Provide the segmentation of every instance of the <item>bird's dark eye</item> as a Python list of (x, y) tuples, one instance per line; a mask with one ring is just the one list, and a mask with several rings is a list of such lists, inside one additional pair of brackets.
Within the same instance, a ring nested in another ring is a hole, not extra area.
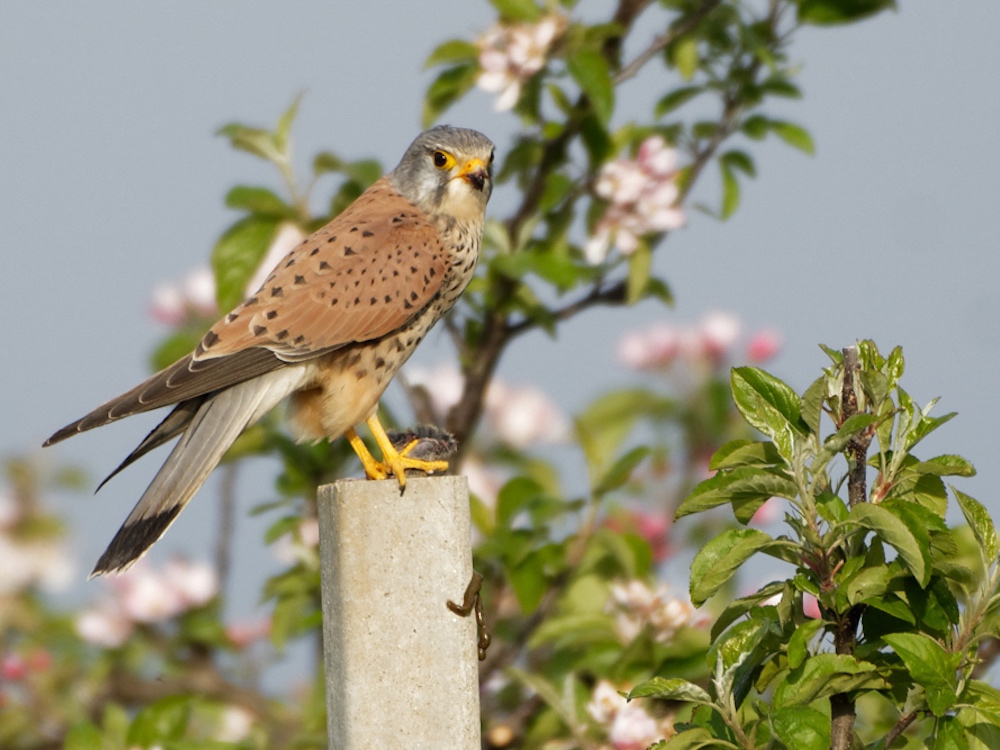
[(491, 168), (494, 162), (495, 152), (495, 151), (491, 151), (488, 164)]
[(434, 166), (440, 169), (447, 169), (454, 165), (455, 161), (450, 155), (443, 151), (439, 150), (435, 150), (432, 155), (433, 162)]

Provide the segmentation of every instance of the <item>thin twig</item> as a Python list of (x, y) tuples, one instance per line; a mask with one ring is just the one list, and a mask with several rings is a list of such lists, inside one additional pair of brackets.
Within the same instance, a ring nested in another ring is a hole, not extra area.
[(722, 0), (707, 0), (702, 7), (679, 24), (669, 31), (656, 37), (648, 47), (640, 53), (614, 76), (614, 84), (619, 84), (637, 75), (640, 69), (670, 44), (679, 38), (689, 33), (700, 24), (703, 19), (720, 4)]
[(238, 462), (230, 462), (223, 465), (219, 493), (219, 518), (215, 549), (215, 561), (220, 593), (224, 596), (231, 566), (231, 554), (235, 523), (235, 485), (238, 472)]
[(883, 749), (888, 750), (899, 736), (909, 727), (918, 716), (918, 712), (911, 712), (901, 717), (899, 720), (886, 735), (883, 744)]

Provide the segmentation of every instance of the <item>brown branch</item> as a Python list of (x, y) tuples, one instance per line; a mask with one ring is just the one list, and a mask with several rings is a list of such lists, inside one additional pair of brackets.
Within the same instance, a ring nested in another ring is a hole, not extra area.
[[(609, 287), (603, 288), (600, 282), (595, 283), (588, 294), (576, 301), (551, 312), (552, 321), (565, 321), (593, 306), (604, 304), (614, 305), (621, 304), (626, 300), (626, 281), (622, 280)], [(538, 323), (532, 319), (527, 319), (508, 325), (507, 332), (511, 338), (537, 327)]]
[(702, 7), (689, 16), (682, 22), (669, 31), (656, 37), (648, 47), (640, 53), (614, 76), (614, 84), (619, 84), (637, 75), (639, 70), (671, 43), (694, 30), (708, 14), (721, 4), (721, 0), (707, 0)]
[(913, 722), (919, 716), (918, 712), (913, 712), (903, 715), (899, 720), (885, 736), (883, 744), (883, 749), (888, 750), (895, 741)]
[[(831, 695), (831, 750), (847, 750), (851, 748), (856, 715), (855, 701), (846, 693)], [(848, 493), (850, 506), (867, 500), (866, 480), (867, 454), (872, 436), (864, 434), (853, 439), (847, 447), (850, 465), (848, 480)], [(844, 361), (844, 381), (841, 394), (841, 424), (859, 412), (855, 378), (858, 367), (858, 354), (855, 346), (843, 349)], [(865, 605), (855, 605), (837, 619), (834, 634), (834, 646), (837, 654), (854, 655), (857, 641), (857, 630)]]
[(231, 550), (235, 524), (235, 483), (238, 471), (236, 461), (223, 465), (221, 484), (219, 490), (219, 524), (215, 548), (215, 561), (219, 584), (219, 591), (224, 595), (231, 565)]

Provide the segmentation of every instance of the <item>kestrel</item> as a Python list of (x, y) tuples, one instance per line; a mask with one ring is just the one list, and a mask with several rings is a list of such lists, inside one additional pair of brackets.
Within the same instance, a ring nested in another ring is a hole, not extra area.
[[(151, 450), (180, 435), (179, 441), (94, 568), (93, 575), (126, 569), (163, 535), (242, 431), (290, 395), (294, 431), (301, 440), (334, 439), (345, 434), (371, 479), (395, 478), (402, 488), (408, 467), (430, 472), (446, 470), (447, 462), (421, 460), (393, 447), (376, 416), (377, 403), (391, 380), (437, 320), (452, 307), (474, 274), (483, 230), (485, 209), (492, 190), (493, 143), (478, 131), (441, 125), (418, 135), (394, 170), (377, 181), (331, 222), (311, 235), (280, 261), (259, 290), (211, 327), (192, 353), (52, 435), (45, 446), (124, 417), (169, 405), (176, 406), (110, 476)], [(373, 458), (354, 428), (366, 421), (382, 453), (382, 462)]]

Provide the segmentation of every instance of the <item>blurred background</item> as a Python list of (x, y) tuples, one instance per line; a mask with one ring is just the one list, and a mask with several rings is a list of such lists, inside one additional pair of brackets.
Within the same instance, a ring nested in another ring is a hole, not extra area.
[[(40, 444), (53, 431), (147, 376), (149, 355), (169, 329), (149, 314), (158, 284), (182, 285), (193, 269), (206, 265), (213, 243), (234, 218), (222, 199), (233, 184), (279, 184), (269, 167), (230, 148), (214, 131), (230, 121), (271, 127), (297, 94), (304, 94), (293, 134), (303, 175), (314, 152), (329, 148), (346, 158), (376, 157), (390, 170), (420, 128), (421, 101), (432, 74), (421, 69), (427, 54), (446, 37), (478, 35), (494, 17), (487, 3), (307, 2), (138, 5), (126, 1), (84, 5), (68, 2), (8, 4), (0, 14), (0, 209), (7, 280), (0, 310), (11, 334), (3, 364), (1, 455), (24, 453), (43, 464), (82, 465), (93, 488), (157, 422), (157, 415), (131, 419), (41, 452)], [(773, 140), (753, 145), (760, 176), (744, 186), (741, 208), (726, 223), (694, 210), (654, 256), (677, 300), (673, 311), (653, 303), (580, 316), (554, 340), (533, 334), (515, 344), (500, 369), (503, 379), (544, 388), (567, 415), (579, 410), (596, 394), (636, 378), (617, 356), (626, 332), (659, 321), (690, 326), (717, 310), (738, 316), (746, 334), (769, 328), (782, 338), (781, 354), (767, 368), (802, 391), (828, 361), (817, 344), (840, 348), (859, 338), (874, 338), (884, 352), (902, 344), (909, 371), (902, 384), (920, 404), (941, 395), (936, 414), (957, 411), (960, 417), (930, 438), (922, 453), (957, 451), (976, 464), (980, 478), (960, 485), (997, 514), (1000, 467), (989, 464), (1000, 408), (994, 374), (999, 369), (996, 218), (1000, 156), (996, 140), (999, 4), (983, 0), (950, 4), (902, 3), (900, 10), (848, 28), (803, 30), (792, 49), (805, 98), (770, 108), (769, 114), (802, 124), (815, 138), (813, 158)], [(57, 511), (71, 522), (74, 568), (60, 596), (73, 603), (94, 596), (85, 576), (160, 464), (154, 456), (121, 475), (99, 494), (57, 493)], [(272, 498), (273, 466), (241, 474), (234, 567), (260, 578), (278, 565), (260, 539), (268, 520), (247, 517), (247, 509)], [(214, 478), (150, 556), (162, 561), (178, 550), (205, 557), (215, 536)], [(504, 151), (518, 127), (517, 116), (493, 111), (494, 95), (476, 91), (446, 115), (446, 122), (483, 130)], [(644, 76), (623, 88), (615, 125), (649, 109), (658, 85)], [(452, 354), (439, 331), (425, 342), (412, 364), (430, 368)], [(718, 206), (718, 181), (702, 180), (692, 201)], [(497, 189), (491, 209), (499, 215), (515, 203), (512, 185)], [(252, 613), (259, 587), (249, 586), (230, 606)], [(326, 200), (322, 183), (313, 195)]]

